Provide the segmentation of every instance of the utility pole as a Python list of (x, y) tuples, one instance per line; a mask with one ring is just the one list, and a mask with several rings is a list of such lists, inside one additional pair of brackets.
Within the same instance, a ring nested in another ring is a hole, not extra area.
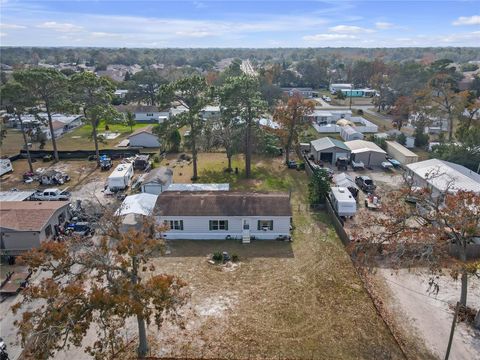
[(460, 302), (457, 302), (453, 319), (451, 327), (451, 330), (450, 334), (447, 348), (445, 358), (445, 360), (448, 360), (449, 358), (451, 348), (452, 344), (455, 327), (458, 314), (460, 306)]

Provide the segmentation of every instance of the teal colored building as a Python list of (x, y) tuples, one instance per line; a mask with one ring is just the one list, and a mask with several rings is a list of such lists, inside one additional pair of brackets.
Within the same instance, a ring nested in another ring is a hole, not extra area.
[(341, 89), (342, 93), (347, 97), (371, 97), (375, 96), (376, 92), (375, 90), (371, 89)]

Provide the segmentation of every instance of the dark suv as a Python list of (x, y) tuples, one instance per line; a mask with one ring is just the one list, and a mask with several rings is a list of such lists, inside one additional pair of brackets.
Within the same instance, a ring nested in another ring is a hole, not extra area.
[(358, 187), (362, 190), (368, 193), (372, 192), (374, 191), (376, 187), (372, 179), (371, 179), (367, 176), (358, 176), (355, 178), (355, 182)]

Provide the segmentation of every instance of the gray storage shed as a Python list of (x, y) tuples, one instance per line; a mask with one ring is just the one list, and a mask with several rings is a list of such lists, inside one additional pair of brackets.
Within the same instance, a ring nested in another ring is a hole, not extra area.
[(351, 160), (358, 162), (361, 161), (367, 166), (381, 166), (382, 162), (386, 161), (386, 152), (373, 142), (362, 140), (355, 140), (351, 141), (345, 142), (345, 144), (351, 151)]
[(345, 143), (339, 140), (328, 137), (324, 137), (310, 142), (311, 145), (310, 154), (312, 154), (315, 160), (315, 161), (319, 161), (328, 162), (335, 165), (336, 160), (340, 157), (350, 158), (350, 150)]

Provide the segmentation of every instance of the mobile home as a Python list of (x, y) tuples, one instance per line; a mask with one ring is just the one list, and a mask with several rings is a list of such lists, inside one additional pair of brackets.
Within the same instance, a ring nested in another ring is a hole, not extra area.
[(123, 164), (119, 164), (110, 175), (108, 178), (108, 187), (110, 191), (115, 191), (122, 190), (128, 187), (133, 176), (134, 171), (132, 163), (127, 163)]

